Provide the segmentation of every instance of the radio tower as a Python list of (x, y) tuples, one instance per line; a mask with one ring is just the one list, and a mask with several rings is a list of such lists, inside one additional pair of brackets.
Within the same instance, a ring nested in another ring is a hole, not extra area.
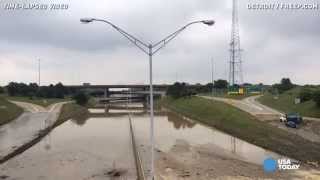
[(241, 85), (243, 83), (242, 66), (241, 54), (240, 41), (239, 27), (238, 18), (238, 0), (233, 0), (233, 4), (232, 21), (232, 30), (231, 34), (230, 51), (230, 67), (229, 78), (229, 82), (231, 86), (237, 84), (237, 85)]

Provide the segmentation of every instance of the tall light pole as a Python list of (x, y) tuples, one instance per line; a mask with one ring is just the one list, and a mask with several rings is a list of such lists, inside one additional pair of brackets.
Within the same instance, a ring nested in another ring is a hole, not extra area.
[(86, 23), (90, 23), (96, 21), (105, 23), (109, 25), (115, 29), (130, 41), (141, 50), (146, 54), (148, 55), (149, 59), (149, 85), (150, 107), (150, 126), (151, 156), (151, 179), (154, 179), (154, 124), (154, 118), (153, 97), (153, 81), (152, 62), (152, 58), (154, 54), (155, 54), (179, 34), (189, 26), (194, 24), (201, 23), (210, 26), (214, 25), (215, 21), (211, 20), (209, 20), (195, 21), (187, 24), (181, 28), (167, 36), (163, 39), (158, 42), (153, 44), (151, 43), (146, 43), (142, 41), (130, 34), (125, 31), (119, 27), (106, 20), (93, 18), (82, 18), (79, 22)]
[(40, 65), (41, 61), (42, 60), (38, 59), (38, 86), (40, 90), (40, 88), (41, 74), (41, 70), (40, 72), (41, 68), (40, 70), (41, 66), (41, 63)]
[(211, 88), (212, 92), (212, 97), (214, 94), (214, 61), (212, 57), (211, 62), (211, 68), (212, 72), (211, 74), (212, 86), (212, 90)]

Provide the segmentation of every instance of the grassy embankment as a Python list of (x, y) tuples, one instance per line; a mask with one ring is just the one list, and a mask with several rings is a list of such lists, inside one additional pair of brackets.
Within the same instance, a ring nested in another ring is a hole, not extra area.
[(11, 103), (4, 98), (2, 97), (0, 97), (0, 126), (5, 124), (13, 120), (19, 116), (23, 113), (23, 109), (19, 107), (12, 103)]
[(175, 100), (168, 98), (161, 101), (161, 104), (174, 111), (205, 124), (216, 128), (234, 136), (256, 145), (283, 155), (305, 162), (312, 162), (317, 161), (320, 163), (320, 143), (313, 143), (298, 136), (289, 133), (283, 130), (274, 127), (266, 123), (257, 120), (249, 114), (222, 102), (212, 101), (197, 97), (193, 97), (191, 98), (183, 98)]
[(294, 103), (295, 99), (299, 94), (301, 88), (299, 87), (298, 87), (283, 93), (278, 96), (278, 99), (275, 99), (274, 95), (267, 93), (263, 96), (258, 99), (259, 102), (265, 105), (283, 112), (286, 113), (292, 112), (296, 112), (304, 116), (312, 117), (316, 117), (320, 118), (320, 107), (317, 107), (314, 101), (310, 100), (299, 104)]
[(26, 102), (38, 105), (45, 107), (49, 106), (49, 105), (61, 102), (69, 101), (72, 99), (68, 98), (61, 99), (57, 98), (38, 98), (36, 97), (31, 99), (30, 97), (13, 96), (6, 96), (5, 98), (9, 99), (7, 100), (17, 101)]

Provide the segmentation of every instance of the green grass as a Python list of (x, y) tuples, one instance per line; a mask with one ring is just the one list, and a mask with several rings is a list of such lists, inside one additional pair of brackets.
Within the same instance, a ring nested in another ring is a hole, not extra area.
[(283, 93), (278, 96), (278, 99), (275, 99), (274, 95), (267, 93), (263, 96), (258, 99), (259, 102), (270, 107), (285, 113), (293, 112), (297, 112), (303, 116), (313, 117), (317, 117), (320, 118), (320, 107), (317, 107), (314, 101), (310, 100), (299, 104), (295, 104), (294, 101), (295, 99), (299, 94), (301, 88), (299, 87), (298, 87)]
[(0, 126), (13, 120), (19, 116), (23, 113), (23, 109), (19, 107), (12, 103), (11, 103), (2, 97), (0, 97)]
[(201, 122), (205, 124), (216, 128), (229, 134), (256, 145), (290, 157), (305, 162), (312, 161), (316, 161), (320, 162), (320, 143), (313, 143), (298, 136), (272, 126), (264, 122), (258, 120), (249, 114), (222, 102), (212, 101), (197, 97), (193, 97), (191, 98), (183, 98), (175, 100), (168, 98), (162, 100), (162, 104), (170, 109), (190, 118)]
[(69, 101), (71, 99), (67, 98), (63, 99), (55, 98), (39, 98), (35, 97), (31, 99), (30, 97), (13, 96), (6, 96), (6, 98), (10, 100), (17, 101), (26, 102), (38, 105), (45, 107), (48, 107), (49, 105), (61, 102)]

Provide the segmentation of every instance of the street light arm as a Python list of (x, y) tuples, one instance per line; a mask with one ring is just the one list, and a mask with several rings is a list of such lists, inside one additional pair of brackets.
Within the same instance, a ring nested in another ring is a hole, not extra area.
[(128, 33), (119, 27), (115, 25), (108, 21), (101, 19), (92, 19), (92, 21), (97, 21), (106, 23), (113, 27), (115, 29), (130, 41), (146, 54), (150, 54), (149, 53), (147, 49), (149, 46), (145, 43), (140, 40), (132, 35)]
[[(154, 54), (164, 47), (165, 47), (167, 43), (168, 43), (172, 40), (184, 30), (189, 26), (195, 24), (199, 23), (203, 23), (205, 21), (196, 21), (189, 23), (184, 26), (171, 34), (166, 37), (162, 40), (152, 45), (153, 48), (158, 47), (155, 51), (152, 52), (152, 54)], [(161, 45), (160, 46), (160, 47), (157, 46)]]

